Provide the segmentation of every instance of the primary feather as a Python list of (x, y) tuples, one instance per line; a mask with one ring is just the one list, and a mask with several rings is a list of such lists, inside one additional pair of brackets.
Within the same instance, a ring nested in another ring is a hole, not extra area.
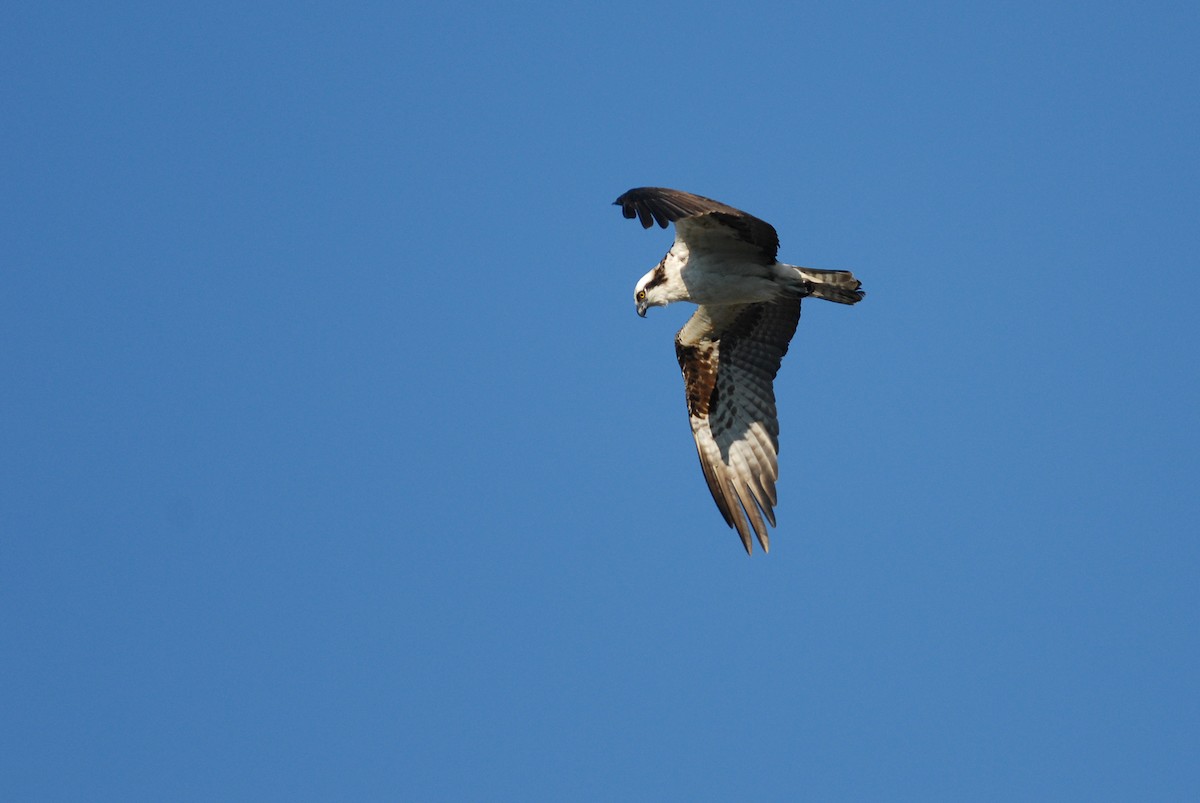
[(637, 188), (624, 194), (616, 200), (626, 218), (637, 218), (645, 228), (674, 222), (677, 236), (668, 253), (634, 288), (638, 312), (644, 316), (647, 308), (687, 300), (699, 307), (676, 337), (676, 353), (684, 380), (689, 418), (703, 473), (714, 499), (727, 524), (737, 530), (747, 552), (752, 552), (753, 535), (767, 552), (769, 545), (767, 525), (775, 526), (778, 438), (779, 428), (772, 384), (800, 319), (801, 298), (812, 296), (851, 305), (862, 299), (861, 283), (848, 271), (815, 270), (777, 262), (778, 236), (773, 226), (740, 210), (701, 196), (664, 188)]

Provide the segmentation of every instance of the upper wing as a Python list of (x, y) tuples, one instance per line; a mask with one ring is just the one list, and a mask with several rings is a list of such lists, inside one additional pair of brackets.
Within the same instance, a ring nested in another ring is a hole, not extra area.
[(613, 204), (621, 206), (625, 218), (638, 218), (645, 229), (657, 222), (663, 229), (671, 222), (675, 222), (677, 235), (691, 250), (718, 250), (748, 252), (750, 257), (768, 264), (775, 263), (778, 247), (778, 236), (773, 226), (749, 214), (711, 199), (685, 192), (665, 188), (648, 187), (632, 189), (620, 196)]
[(772, 384), (800, 317), (800, 300), (787, 298), (776, 301), (727, 307), (700, 307), (676, 337), (677, 357), (684, 376), (690, 422), (704, 475), (717, 505), (729, 526), (736, 528), (748, 553), (752, 551), (751, 530), (766, 552), (770, 548), (765, 520), (775, 527), (778, 436), (779, 430)]

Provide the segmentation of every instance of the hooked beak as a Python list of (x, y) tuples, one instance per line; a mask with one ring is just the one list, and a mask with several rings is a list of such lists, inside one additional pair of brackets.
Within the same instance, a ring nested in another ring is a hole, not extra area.
[(637, 314), (641, 317), (646, 318), (647, 305), (645, 301), (637, 303)]

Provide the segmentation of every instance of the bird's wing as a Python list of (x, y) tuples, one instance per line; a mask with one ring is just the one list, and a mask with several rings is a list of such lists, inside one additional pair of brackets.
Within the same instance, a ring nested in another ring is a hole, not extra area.
[(743, 254), (749, 259), (769, 265), (775, 262), (779, 244), (776, 230), (770, 224), (744, 212), (711, 199), (685, 192), (666, 188), (647, 187), (632, 189), (620, 196), (613, 204), (621, 206), (625, 218), (638, 218), (645, 229), (657, 222), (663, 229), (672, 221), (676, 226), (677, 238), (684, 242), (691, 251), (721, 251)]
[(676, 353), (684, 378), (689, 417), (703, 471), (714, 500), (729, 526), (736, 528), (748, 553), (752, 552), (752, 531), (766, 552), (769, 548), (766, 521), (775, 526), (778, 437), (779, 430), (772, 384), (800, 317), (800, 300), (787, 297), (776, 301), (744, 305), (700, 306), (676, 337)]

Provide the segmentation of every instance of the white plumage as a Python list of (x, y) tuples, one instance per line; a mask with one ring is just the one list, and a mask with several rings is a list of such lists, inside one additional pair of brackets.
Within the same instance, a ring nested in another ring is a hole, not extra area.
[(638, 281), (634, 294), (639, 316), (649, 308), (687, 300), (700, 306), (676, 336), (676, 352), (684, 380), (690, 421), (704, 475), (714, 499), (727, 523), (737, 530), (748, 553), (752, 552), (752, 532), (766, 552), (769, 548), (767, 525), (775, 526), (778, 433), (773, 381), (799, 320), (801, 298), (811, 296), (847, 304), (857, 303), (863, 296), (860, 283), (850, 272), (817, 270), (777, 262), (778, 238), (772, 225), (736, 209), (704, 197), (665, 188), (635, 188), (616, 200), (626, 218), (639, 218), (643, 226), (676, 224), (676, 239), (665, 257)]

